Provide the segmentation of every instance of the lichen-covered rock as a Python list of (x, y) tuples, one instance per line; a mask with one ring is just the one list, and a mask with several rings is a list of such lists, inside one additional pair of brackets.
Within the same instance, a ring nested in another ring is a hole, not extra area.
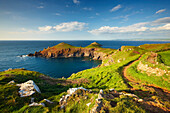
[[(68, 94), (64, 96), (63, 94), (62, 99), (61, 97), (59, 103), (60, 105), (61, 110), (62, 109), (66, 106), (67, 102), (67, 101), (69, 98), (71, 96), (76, 93), (77, 90), (81, 90), (85, 91), (88, 90), (82, 87), (77, 87), (79, 88), (69, 88), (69, 90), (67, 90), (67, 92)], [(88, 99), (87, 95), (84, 95), (86, 99), (87, 97)]]
[(67, 92), (70, 96), (72, 94), (79, 89), (88, 90), (82, 87), (77, 87), (79, 88), (69, 88), (69, 90), (67, 90)]
[(17, 84), (17, 86), (20, 86), (20, 90), (19, 93), (21, 97), (24, 97), (29, 96), (35, 93), (36, 90), (38, 93), (42, 93), (41, 92), (39, 88), (34, 82), (33, 80), (30, 80), (26, 82), (21, 84)]
[(13, 80), (8, 83), (9, 84), (14, 84), (16, 82)]
[(94, 106), (90, 111), (90, 113), (99, 113), (103, 105), (103, 103), (101, 99), (96, 99), (96, 102)]
[(165, 74), (167, 72), (159, 68), (156, 68), (150, 67), (146, 64), (144, 64), (141, 62), (140, 61), (137, 67), (137, 69), (143, 72), (146, 72), (148, 75), (149, 77), (151, 74), (155, 74), (157, 76), (161, 76)]
[(36, 103), (34, 102), (28, 105), (31, 107), (32, 106), (41, 106), (45, 107), (45, 104), (43, 103)]

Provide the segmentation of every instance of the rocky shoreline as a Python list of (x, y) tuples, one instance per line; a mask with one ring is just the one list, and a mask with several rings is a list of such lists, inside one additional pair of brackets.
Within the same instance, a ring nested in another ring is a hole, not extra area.
[[(90, 47), (91, 48), (85, 47), (74, 47), (70, 45), (62, 42), (63, 43), (61, 43), (57, 45), (52, 47), (48, 47), (47, 50), (45, 47), (43, 51), (36, 52), (33, 54), (31, 53), (27, 55), (30, 56), (40, 57), (51, 58), (61, 58), (78, 57), (88, 57), (93, 59), (94, 60), (103, 60), (107, 54), (103, 52), (100, 52), (101, 48), (100, 47), (101, 45), (95, 42), (89, 45)], [(59, 46), (60, 46), (60, 48), (56, 48)], [(66, 48), (67, 45), (68, 48)], [(68, 45), (70, 46), (69, 48)]]

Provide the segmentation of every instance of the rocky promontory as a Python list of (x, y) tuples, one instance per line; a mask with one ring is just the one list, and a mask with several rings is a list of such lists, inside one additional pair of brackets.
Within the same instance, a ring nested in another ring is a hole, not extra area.
[[(99, 43), (95, 42), (92, 43), (86, 47), (79, 47), (73, 46), (69, 44), (62, 42), (57, 45), (52, 47), (44, 48), (44, 50), (37, 52), (36, 52), (33, 54), (31, 53), (27, 55), (30, 56), (42, 57), (49, 58), (61, 58), (78, 57), (86, 57), (93, 58), (95, 60), (101, 60), (108, 55), (106, 54), (108, 53), (102, 52), (106, 50), (108, 50), (105, 48), (101, 48), (102, 44), (101, 46)], [(109, 50), (113, 50), (111, 49), (109, 49)]]

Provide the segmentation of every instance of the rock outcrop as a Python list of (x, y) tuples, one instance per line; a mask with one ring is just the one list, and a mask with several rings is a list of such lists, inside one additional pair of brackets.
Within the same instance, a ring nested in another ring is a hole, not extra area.
[(21, 97), (31, 96), (31, 95), (35, 93), (35, 89), (38, 93), (42, 93), (41, 92), (39, 88), (34, 82), (33, 80), (30, 80), (26, 82), (21, 84), (17, 84), (17, 86), (20, 86), (20, 90), (19, 93)]
[(153, 74), (157, 76), (162, 76), (166, 73), (168, 72), (165, 70), (159, 69), (161, 68), (156, 68), (150, 67), (146, 64), (141, 63), (143, 62), (138, 62), (140, 63), (138, 64), (137, 69), (143, 72), (146, 72), (148, 76), (153, 75)]
[(61, 43), (57, 45), (52, 47), (48, 47), (46, 50), (45, 47), (43, 51), (36, 52), (33, 54), (31, 53), (27, 55), (29, 56), (43, 57), (48, 58), (60, 58), (64, 57), (62, 58), (75, 57), (86, 57), (93, 58), (95, 60), (102, 60), (106, 55), (106, 53), (100, 52), (98, 51), (101, 49), (101, 45), (95, 42), (86, 47), (76, 47), (65, 43)]
[(67, 90), (68, 95), (67, 93), (67, 95), (63, 95), (61, 99), (60, 97), (59, 105), (60, 103), (60, 108), (62, 109), (67, 105), (67, 101), (71, 95), (72, 97), (73, 93), (74, 95), (76, 91), (79, 90), (85, 91), (88, 90), (82, 87), (77, 87), (79, 88), (69, 88), (69, 90)]

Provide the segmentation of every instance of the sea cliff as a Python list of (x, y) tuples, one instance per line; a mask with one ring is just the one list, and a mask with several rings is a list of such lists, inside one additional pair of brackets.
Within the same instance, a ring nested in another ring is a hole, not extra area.
[(107, 50), (112, 51), (114, 51), (114, 49), (110, 49), (102, 48), (100, 47), (103, 46), (97, 43), (96, 42), (92, 43), (86, 47), (76, 47), (63, 42), (57, 45), (52, 47), (44, 48), (44, 50), (37, 52), (36, 52), (33, 54), (31, 53), (27, 55), (30, 56), (42, 57), (51, 58), (60, 58), (77, 57), (87, 57), (91, 58), (95, 60), (103, 60), (108, 54), (105, 52), (103, 52)]

